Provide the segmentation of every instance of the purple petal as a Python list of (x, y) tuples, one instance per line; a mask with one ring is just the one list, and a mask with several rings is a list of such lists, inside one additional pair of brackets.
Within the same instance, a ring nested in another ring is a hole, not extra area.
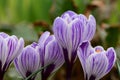
[[(80, 20), (75, 20), (71, 23), (71, 26), (68, 28), (69, 29), (69, 32), (68, 32), (69, 33), (68, 36), (70, 36), (70, 39), (68, 39), (68, 41), (71, 41), (67, 43), (71, 43), (72, 44), (72, 48), (73, 50), (76, 50), (77, 48), (82, 43), (82, 34), (84, 29), (83, 23)], [(71, 42), (72, 42), (72, 43)]]
[[(72, 55), (75, 55), (70, 53), (73, 52), (73, 53), (77, 50), (78, 46), (82, 43), (82, 35), (84, 28), (83, 24), (82, 23), (79, 19), (75, 19), (75, 20), (71, 22), (69, 27), (68, 28), (67, 41), (67, 47), (68, 51), (69, 55), (68, 53), (70, 62), (71, 61)], [(76, 54), (77, 54), (77, 53), (76, 52)]]
[(18, 63), (18, 59), (17, 57), (14, 61), (14, 64), (19, 74), (21, 74), (21, 76), (25, 78), (26, 76), (25, 75), (25, 71), (24, 73), (25, 69), (24, 71), (23, 67), (19, 61)]
[(43, 45), (48, 37), (49, 37), (50, 33), (50, 32), (47, 31), (43, 33), (40, 38), (38, 42), (40, 44), (38, 45)]
[(35, 51), (35, 49), (31, 47), (29, 47), (29, 46), (25, 48), (25, 53), (23, 49), (23, 54), (27, 55), (25, 56), (23, 56), (23, 58), (25, 61), (26, 66), (28, 66), (26, 69), (29, 71), (34, 72), (32, 71), (36, 71), (39, 67), (39, 53)]
[(84, 24), (84, 27), (86, 27), (87, 21), (87, 17), (85, 15), (81, 14), (79, 14), (78, 17)]
[(38, 44), (40, 45), (39, 46), (38, 50), (40, 54), (40, 59), (43, 67), (44, 65), (44, 63), (45, 51), (46, 46), (49, 42), (54, 40), (54, 36), (52, 36), (54, 35), (50, 36), (45, 40), (43, 45)]
[[(91, 44), (90, 46), (90, 42), (85, 42), (83, 43), (78, 47), (77, 54), (83, 68), (84, 73), (86, 73), (85, 67), (86, 63), (86, 59), (93, 53), (91, 49), (92, 49)], [(84, 75), (85, 77), (85, 74)]]
[(9, 36), (11, 37), (6, 38), (8, 49), (8, 50), (7, 63), (11, 62), (11, 58), (13, 54), (16, 49), (18, 43), (17, 42), (13, 36)]
[(92, 76), (93, 76), (97, 79), (94, 80), (98, 80), (104, 76), (108, 66), (108, 60), (105, 54), (103, 53), (99, 53), (101, 54), (91, 54), (86, 61), (86, 66), (85, 64), (86, 68), (85, 66), (86, 70), (88, 79)]
[(90, 14), (88, 21), (87, 19), (87, 24), (85, 25), (84, 38), (85, 42), (87, 40), (91, 40), (93, 37), (95, 33), (96, 29), (96, 22), (95, 18), (91, 15)]
[(10, 37), (9, 36), (9, 35), (3, 32), (0, 32), (0, 36), (4, 38)]
[(39, 66), (40, 61), (39, 63), (40, 59), (39, 58), (39, 53), (35, 51), (36, 50), (32, 47), (30, 46), (26, 46), (28, 47), (24, 48), (21, 54), (22, 55), (18, 55), (20, 56), (16, 59), (15, 60), (15, 64), (18, 71), (24, 78), (26, 77), (26, 73), (28, 72), (32, 72), (31, 73), (37, 70), (38, 70)]
[(70, 16), (71, 17), (78, 14), (74, 13), (76, 12), (70, 11), (65, 11), (67, 12), (63, 13), (61, 17), (64, 18), (66, 14)]
[(36, 48), (38, 45), (38, 43), (34, 42), (30, 45), (34, 48)]
[(44, 57), (45, 65), (46, 65), (51, 63), (55, 65), (55, 67), (53, 71), (52, 72), (56, 71), (57, 70), (63, 65), (64, 61), (63, 53), (61, 48), (55, 40), (55, 37), (54, 40), (50, 41), (46, 46), (45, 51), (45, 59)]
[(8, 43), (7, 42), (8, 46), (8, 53), (7, 62), (9, 65), (9, 61), (10, 62), (20, 54), (24, 46), (24, 42), (23, 38), (21, 38), (18, 40), (16, 36), (12, 36), (6, 39), (6, 40)]
[(4, 41), (3, 37), (0, 36), (0, 60), (2, 64), (1, 69), (2, 69), (6, 61), (7, 57), (8, 53), (7, 55), (8, 51), (7, 44), (5, 40)]
[(67, 46), (66, 47), (67, 40), (66, 42), (67, 32), (67, 28), (68, 26), (62, 18), (58, 17), (59, 18), (56, 18), (54, 22), (53, 27), (54, 34), (57, 40), (61, 45), (62, 47), (66, 48)]
[(20, 38), (18, 41), (17, 46), (11, 58), (11, 60), (12, 60), (18, 56), (22, 51), (24, 47), (24, 42), (23, 38)]
[(108, 48), (106, 54), (107, 57), (109, 61), (108, 70), (107, 68), (106, 74), (111, 70), (115, 63), (116, 59), (116, 53), (114, 49), (112, 48)]

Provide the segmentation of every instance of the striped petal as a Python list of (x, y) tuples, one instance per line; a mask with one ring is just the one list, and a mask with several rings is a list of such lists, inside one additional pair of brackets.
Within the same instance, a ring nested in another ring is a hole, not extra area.
[(53, 27), (54, 34), (57, 40), (61, 45), (64, 49), (65, 48), (67, 47), (66, 42), (67, 44), (66, 36), (67, 38), (67, 28), (68, 26), (62, 18), (58, 17), (57, 17), (54, 22)]
[(40, 38), (38, 42), (40, 46), (45, 44), (45, 42), (49, 36), (50, 34), (51, 33), (47, 31), (43, 33)]
[(84, 38), (85, 42), (87, 39), (88, 41), (92, 39), (95, 33), (96, 29), (96, 22), (95, 18), (91, 15), (90, 15), (88, 20), (87, 21), (87, 25), (86, 23), (85, 27), (84, 31), (85, 29), (84, 34)]
[(65, 11), (67, 12), (63, 13), (61, 17), (64, 18), (67, 16), (65, 15), (69, 15), (71, 17), (77, 15), (75, 12), (71, 11)]
[(98, 80), (103, 77), (107, 69), (108, 65), (108, 60), (105, 54), (103, 53), (99, 53), (101, 54), (94, 54), (90, 55), (86, 61), (86, 68), (85, 66), (86, 70), (87, 74), (86, 73), (87, 77), (87, 80), (92, 80), (91, 78), (95, 79), (94, 80)]
[(40, 57), (41, 68), (42, 67), (43, 67), (49, 64), (51, 64), (45, 68), (47, 69), (45, 69), (41, 72), (42, 76), (42, 78), (43, 78), (47, 79), (49, 75), (57, 70), (61, 67), (64, 62), (64, 59), (62, 49), (57, 42), (54, 35), (49, 35), (45, 40), (44, 35), (45, 37), (44, 32), (41, 38), (40, 36), (40, 39), (43, 38), (44, 44), (43, 43), (41, 48), (41, 46), (39, 43), (41, 43), (41, 42), (38, 43), (38, 49)]
[(50, 33), (48, 32), (46, 32), (42, 34), (39, 40), (38, 45), (39, 46), (38, 50), (40, 54), (40, 59), (42, 66), (44, 66), (44, 62), (45, 52), (46, 45), (51, 41), (52, 41), (54, 37), (50, 36)]
[(77, 54), (82, 66), (84, 72), (84, 76), (87, 76), (85, 75), (86, 71), (85, 67), (86, 63), (86, 59), (94, 52), (91, 50), (92, 48), (90, 44), (90, 42), (85, 42), (83, 43), (79, 46), (79, 47), (77, 51)]
[(56, 41), (54, 36), (53, 35), (54, 39), (53, 40), (49, 42), (46, 46), (45, 53), (45, 58), (44, 62), (45, 60), (45, 65), (53, 63), (51, 64), (54, 64), (54, 68), (52, 72), (51, 73), (57, 70), (63, 65), (64, 61), (63, 53), (61, 48)]
[(18, 40), (16, 36), (11, 36), (7, 38), (6, 39), (8, 48), (8, 52), (6, 64), (6, 66), (5, 64), (6, 70), (9, 65), (14, 59), (15, 58), (20, 54), (24, 46), (24, 42), (23, 38), (21, 38)]
[(115, 63), (116, 59), (116, 54), (113, 48), (108, 48), (106, 53), (107, 59), (108, 57), (109, 64), (107, 69), (106, 74), (111, 70)]
[(4, 38), (10, 37), (9, 36), (9, 35), (3, 32), (0, 32), (0, 36)]
[[(82, 33), (84, 29), (84, 27), (81, 21), (77, 19), (76, 19), (72, 22), (71, 23), (67, 30), (68, 30), (67, 41), (67, 43), (68, 55), (70, 62), (71, 60), (71, 59), (74, 55), (76, 57), (77, 54), (76, 51), (78, 47), (82, 42)], [(74, 58), (73, 61), (74, 63)], [(71, 53), (72, 51), (72, 55)]]
[(8, 50), (6, 41), (4, 40), (6, 39), (2, 39), (4, 38), (0, 36), (0, 59), (1, 65), (0, 69), (2, 70), (4, 65), (5, 65), (5, 64), (7, 57)]
[(39, 53), (37, 52), (36, 51), (33, 47), (29, 46), (27, 46), (27, 47), (23, 49), (22, 53), (19, 55), (17, 59), (16, 58), (14, 63), (18, 71), (22, 76), (24, 78), (28, 77), (30, 74), (28, 76), (28, 73), (31, 73), (32, 75), (33, 72), (38, 70), (39, 68), (39, 62), (40, 64), (39, 59), (40, 61), (39, 57)]
[(17, 42), (15, 39), (17, 37), (13, 36), (9, 36), (11, 37), (6, 38), (6, 40), (8, 47), (8, 51), (7, 62), (10, 62), (11, 60), (11, 58), (13, 54), (16, 49), (18, 43)]

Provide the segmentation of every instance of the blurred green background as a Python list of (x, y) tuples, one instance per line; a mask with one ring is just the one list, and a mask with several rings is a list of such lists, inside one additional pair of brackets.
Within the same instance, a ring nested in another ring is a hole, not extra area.
[[(90, 14), (94, 15), (96, 19), (97, 23), (97, 28), (96, 33), (92, 41), (92, 44), (93, 46), (100, 45), (104, 46), (105, 49), (112, 46), (113, 47), (116, 49), (117, 55), (117, 59), (116, 64), (109, 74), (102, 79), (100, 80), (120, 80), (120, 76), (119, 78), (120, 72), (120, 0), (0, 0), (0, 30), (1, 32), (5, 32), (11, 35), (13, 35), (13, 34), (19, 37), (23, 37), (26, 43), (26, 45), (32, 43), (30, 42), (36, 41), (38, 40), (40, 35), (45, 31), (50, 31), (52, 34), (52, 26), (53, 22), (56, 17), (61, 15), (64, 12), (68, 10), (72, 10), (79, 14), (81, 13), (86, 15), (87, 16)], [(83, 80), (83, 74), (81, 66), (79, 60), (77, 60), (74, 67), (72, 78), (72, 80)], [(5, 80), (21, 80), (20, 76), (17, 73), (13, 65), (12, 64), (5, 76)], [(64, 65), (53, 77), (51, 80), (65, 80), (64, 77), (65, 76)]]

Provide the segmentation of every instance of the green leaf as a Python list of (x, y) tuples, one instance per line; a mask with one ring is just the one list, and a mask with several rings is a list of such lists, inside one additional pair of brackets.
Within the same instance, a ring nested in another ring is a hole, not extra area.
[(28, 80), (32, 77), (34, 76), (41, 71), (50, 65), (51, 64), (49, 64), (45, 66), (43, 67), (42, 67), (33, 73), (25, 79), (23, 80)]
[(119, 75), (120, 77), (120, 60), (118, 61), (117, 59), (117, 66)]

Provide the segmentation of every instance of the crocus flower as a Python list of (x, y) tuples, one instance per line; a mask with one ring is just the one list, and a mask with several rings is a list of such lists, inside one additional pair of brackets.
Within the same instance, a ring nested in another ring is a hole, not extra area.
[(90, 44), (90, 42), (84, 42), (78, 49), (77, 54), (78, 52), (78, 56), (83, 68), (85, 78), (87, 78), (84, 80), (98, 80), (108, 73), (112, 68), (115, 63), (116, 58), (116, 54), (113, 48), (112, 47), (107, 49), (106, 51), (104, 50), (102, 46), (97, 46), (93, 48)]
[(1, 32), (0, 35), (0, 80), (3, 80), (3, 77), (8, 68), (11, 63), (19, 54), (19, 52), (20, 54), (24, 46), (24, 42), (23, 38), (18, 39), (15, 35), (9, 36), (8, 34)]
[[(37, 47), (30, 45), (28, 45), (28, 46), (24, 48), (21, 54), (15, 59), (14, 63), (18, 72), (19, 72), (19, 75), (20, 73), (23, 78), (24, 79), (29, 76), (34, 72), (38, 70), (40, 66), (40, 61), (39, 52), (37, 51)], [(36, 76), (35, 74), (35, 76), (29, 79), (30, 80), (34, 80)]]
[(43, 67), (49, 64), (49, 66), (48, 66), (41, 72), (42, 74), (42, 80), (47, 80), (48, 76), (52, 73), (59, 69), (63, 64), (64, 63), (64, 59), (62, 49), (58, 44), (56, 40), (55, 39), (54, 35), (50, 35), (50, 33), (48, 32), (44, 32), (46, 33), (43, 33), (39, 40), (38, 44), (39, 48), (40, 58), (42, 68)]
[(63, 48), (63, 52), (66, 64), (67, 64), (68, 73), (72, 73), (70, 71), (72, 70), (72, 66), (76, 59), (77, 55), (77, 49), (80, 44), (85, 41), (89, 41), (93, 38), (96, 28), (96, 22), (93, 16), (91, 14), (88, 19), (82, 14), (76, 14), (76, 13), (72, 11), (68, 11), (64, 13), (61, 17), (57, 17), (54, 22), (53, 27), (53, 31), (56, 38), (58, 42), (62, 47)]

